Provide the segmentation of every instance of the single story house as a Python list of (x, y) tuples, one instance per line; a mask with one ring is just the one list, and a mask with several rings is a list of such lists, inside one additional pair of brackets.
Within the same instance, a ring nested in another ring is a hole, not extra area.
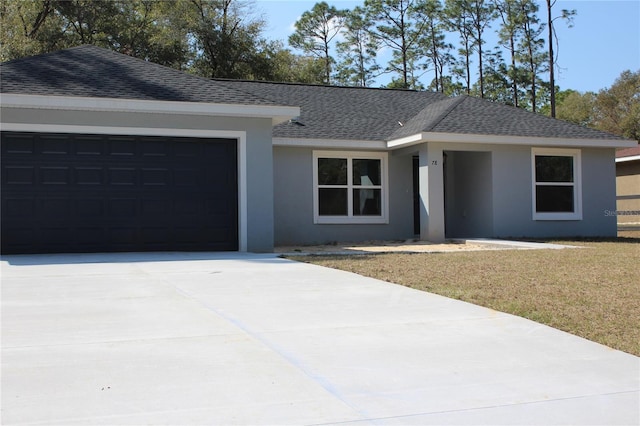
[(617, 208), (616, 212), (617, 220), (619, 226), (640, 226), (640, 145), (636, 145), (635, 147), (617, 150), (616, 155), (616, 177), (617, 199)]
[(451, 97), (429, 92), (205, 79), (96, 47), (83, 46), (8, 62), (1, 65), (2, 253), (200, 250), (272, 251), (274, 245), (386, 239), (419, 238), (436, 242), (452, 237), (615, 236), (616, 220), (604, 212), (616, 209), (615, 148), (631, 147), (635, 142), (500, 104), (467, 96)]

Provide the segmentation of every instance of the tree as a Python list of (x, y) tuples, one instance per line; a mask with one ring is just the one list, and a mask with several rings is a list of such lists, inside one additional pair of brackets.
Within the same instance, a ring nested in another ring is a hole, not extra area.
[(322, 60), (313, 56), (303, 56), (294, 54), (289, 50), (284, 48), (281, 42), (268, 42), (263, 50), (265, 58), (265, 62), (266, 68), (260, 79), (271, 81), (282, 82), (317, 84), (324, 84), (325, 74), (324, 64)]
[(25, 0), (12, 2), (6, 1), (0, 2), (0, 60), (6, 61), (22, 57), (44, 53), (55, 50), (60, 34), (59, 26), (53, 15), (55, 11), (51, 1)]
[(464, 0), (445, 0), (445, 5), (444, 14), (447, 20), (447, 27), (452, 31), (456, 31), (459, 35), (460, 46), (458, 49), (458, 54), (462, 59), (458, 60), (452, 71), (455, 76), (464, 80), (467, 95), (471, 94), (471, 56), (473, 52), (474, 45), (472, 39), (472, 19), (469, 15), (465, 5)]
[(627, 69), (618, 77), (610, 88), (601, 90), (596, 97), (595, 102), (595, 110), (593, 124), (595, 128), (640, 141), (640, 70), (633, 72)]
[(357, 7), (354, 10), (346, 12), (346, 18), (343, 34), (344, 40), (336, 43), (338, 53), (340, 60), (337, 67), (338, 71), (337, 76), (338, 81), (343, 84), (365, 87), (371, 84), (378, 73), (380, 68), (376, 61), (376, 57), (379, 46), (375, 38), (370, 35), (371, 22), (367, 18), (364, 9)]
[[(510, 88), (507, 66), (504, 61), (500, 50), (496, 50), (486, 55), (484, 74), (484, 86), (483, 84), (484, 97), (493, 101), (509, 105), (513, 105), (512, 94)], [(473, 87), (472, 93), (480, 93), (479, 80)]]
[(187, 31), (187, 39), (191, 42), (190, 50), (196, 54), (190, 65), (192, 72), (209, 78), (243, 78), (255, 76), (256, 72), (254, 65), (260, 63), (260, 35), (263, 30), (265, 23), (262, 19), (252, 18), (248, 11), (248, 4), (242, 3), (238, 0), (183, 0), (177, 3), (180, 12), (184, 17), (182, 21), (183, 28)]
[(453, 58), (450, 52), (453, 47), (450, 43), (447, 43), (445, 38), (446, 34), (445, 20), (442, 5), (438, 0), (427, 0), (422, 6), (421, 12), (425, 17), (426, 24), (421, 43), (423, 44), (424, 54), (429, 60), (434, 70), (434, 79), (431, 87), (436, 91), (445, 93), (445, 85), (444, 72), (445, 68), (453, 63)]
[(498, 32), (500, 44), (506, 49), (509, 54), (509, 65), (505, 75), (510, 79), (511, 98), (509, 103), (519, 108), (520, 90), (520, 81), (522, 77), (522, 72), (517, 59), (518, 53), (517, 44), (523, 33), (523, 17), (520, 3), (527, 0), (496, 0), (495, 5), (501, 19), (502, 24)]
[(528, 88), (528, 109), (534, 112), (538, 110), (540, 103), (541, 92), (543, 92), (545, 84), (539, 77), (540, 73), (545, 71), (546, 56), (542, 49), (544, 45), (544, 40), (541, 36), (544, 30), (537, 16), (538, 6), (534, 1), (529, 0), (519, 3), (522, 34), (518, 47), (518, 51), (516, 58), (524, 67), (524, 73), (522, 74), (523, 84), (526, 84)]
[(550, 111), (551, 117), (556, 117), (555, 92), (555, 68), (556, 58), (554, 55), (554, 41), (557, 45), (557, 39), (555, 35), (554, 21), (560, 18), (564, 19), (568, 24), (568, 26), (572, 28), (573, 18), (576, 14), (576, 9), (572, 10), (562, 9), (561, 15), (553, 18), (552, 8), (556, 3), (557, 0), (546, 0), (547, 14), (548, 42), (549, 77), (550, 91), (550, 103), (551, 107)]
[[(570, 89), (556, 92), (556, 106), (557, 118), (577, 124), (591, 127), (593, 123), (595, 106), (596, 94), (592, 92), (583, 93)], [(542, 111), (544, 114), (546, 111)], [(550, 107), (545, 109), (550, 109)]]
[(471, 19), (471, 25), (473, 29), (470, 33), (475, 46), (478, 57), (479, 85), (479, 96), (484, 99), (484, 86), (483, 45), (485, 44), (484, 33), (487, 28), (495, 17), (495, 9), (491, 1), (486, 0), (465, 0), (465, 8), (469, 11), (469, 15)]
[(166, 65), (179, 67), (186, 62), (187, 50), (186, 35), (169, 22), (166, 17), (171, 15), (172, 5), (166, 2), (157, 2), (149, 0), (116, 0), (99, 2), (86, 0), (27, 0), (23, 1), (3, 2), (0, 10), (1, 28), (2, 61), (35, 54), (44, 53), (83, 44), (92, 44)]
[(301, 17), (295, 24), (295, 31), (289, 38), (289, 43), (292, 47), (297, 48), (308, 54), (316, 56), (320, 58), (324, 61), (325, 69), (325, 84), (331, 84), (332, 65), (334, 60), (330, 54), (330, 47), (333, 40), (341, 31), (344, 24), (346, 12), (329, 5), (325, 2), (321, 2), (315, 4), (311, 11), (304, 12)]
[(368, 13), (368, 18), (376, 23), (371, 32), (372, 36), (382, 45), (391, 49), (393, 58), (388, 64), (385, 71), (397, 75), (389, 86), (399, 88), (416, 88), (421, 87), (417, 75), (422, 59), (419, 40), (426, 26), (425, 17), (420, 11), (422, 0), (365, 0), (365, 7)]

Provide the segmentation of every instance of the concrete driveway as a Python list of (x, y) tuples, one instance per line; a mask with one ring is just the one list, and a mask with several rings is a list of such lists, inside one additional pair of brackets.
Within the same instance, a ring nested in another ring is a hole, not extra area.
[(237, 254), (156, 254), (9, 256), (2, 258), (2, 424), (361, 424), (639, 424), (640, 359), (530, 321), (450, 299), (343, 272), (284, 260), (271, 255)]

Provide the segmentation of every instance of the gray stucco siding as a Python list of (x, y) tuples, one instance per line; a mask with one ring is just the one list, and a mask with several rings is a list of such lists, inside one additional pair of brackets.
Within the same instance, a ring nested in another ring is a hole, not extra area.
[(616, 236), (615, 218), (605, 216), (605, 211), (615, 205), (615, 166), (613, 149), (581, 148), (581, 160), (582, 220), (533, 220), (533, 197), (531, 147), (506, 146), (508, 147), (496, 147), (493, 153), (493, 178), (494, 198), (493, 202), (494, 220), (494, 237), (561, 237), (584, 236)]
[(273, 250), (273, 181), (271, 177), (273, 172), (272, 149), (272, 123), (270, 119), (260, 118), (239, 118), (198, 115), (135, 113), (92, 111), (79, 111), (15, 108), (2, 108), (2, 123), (75, 126), (83, 126), (84, 133), (91, 133), (90, 127), (102, 128), (102, 132), (108, 132), (108, 127), (119, 128), (171, 129), (185, 130), (185, 136), (189, 136), (189, 130), (219, 132), (243, 132), (246, 136), (246, 165), (245, 169), (246, 195), (246, 250), (256, 252), (269, 252)]
[(323, 243), (391, 239), (404, 239), (413, 237), (413, 211), (412, 156), (388, 156), (388, 172), (389, 224), (314, 224), (313, 187), (313, 149), (309, 148), (275, 146), (274, 157), (275, 245), (301, 244), (306, 245)]
[[(447, 212), (447, 237), (539, 237), (616, 236), (615, 217), (605, 215), (606, 210), (615, 211), (615, 166), (613, 149), (580, 148), (581, 162), (582, 220), (533, 220), (532, 146), (505, 145), (445, 144), (441, 147), (448, 153)], [(398, 155), (389, 152), (389, 223), (377, 225), (345, 224), (313, 224), (313, 148), (274, 147), (275, 245), (311, 244), (382, 239), (404, 239), (413, 237), (413, 204), (412, 153), (408, 152)]]

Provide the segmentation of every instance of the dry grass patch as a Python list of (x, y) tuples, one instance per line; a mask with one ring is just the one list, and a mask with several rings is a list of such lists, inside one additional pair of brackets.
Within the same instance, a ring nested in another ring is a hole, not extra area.
[(614, 241), (566, 241), (558, 242), (585, 247), (578, 249), (550, 250), (517, 250), (420, 254), (391, 254), (348, 256), (310, 256), (294, 258), (297, 260), (348, 271), (465, 301), (531, 319), (629, 353), (640, 356), (640, 238), (621, 238)]

